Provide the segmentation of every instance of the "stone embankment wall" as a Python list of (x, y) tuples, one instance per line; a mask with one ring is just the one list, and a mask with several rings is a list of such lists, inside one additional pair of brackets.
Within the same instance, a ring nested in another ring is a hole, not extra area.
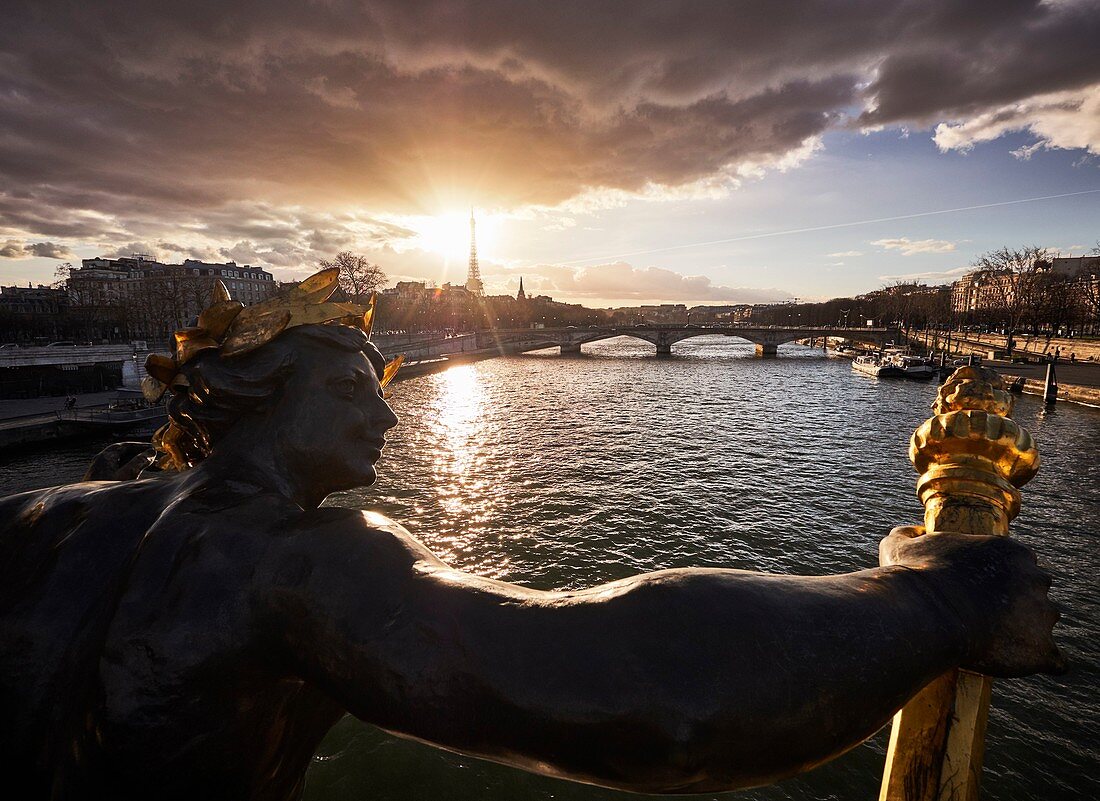
[(62, 434), (62, 427), (59, 420), (54, 419), (34, 422), (22, 425), (11, 423), (4, 425), (0, 425), (0, 450), (12, 447), (23, 446), (60, 438)]
[[(1068, 401), (1100, 407), (1100, 388), (1071, 385), (1059, 384), (1057, 396), (1058, 401)], [(1043, 396), (1045, 389), (1045, 381), (1037, 379), (1025, 378), (1023, 385), (1023, 393)], [(1019, 377), (1006, 372), (1002, 376), (1008, 384), (1017, 381)]]
[[(1024, 352), (1035, 356), (1052, 355), (1060, 348), (1060, 360), (1067, 361), (1072, 353), (1078, 361), (1089, 361), (1100, 362), (1100, 338), (1081, 339), (1077, 338), (1048, 338), (1044, 336), (1017, 335), (1015, 339), (1014, 353)], [(951, 335), (950, 352), (962, 355), (976, 354), (984, 355), (991, 350), (1004, 351), (1007, 337), (997, 334), (988, 334), (964, 333)], [(934, 337), (932, 332), (916, 332), (910, 335), (910, 342), (930, 349), (934, 342), (939, 350), (948, 345), (946, 337)]]

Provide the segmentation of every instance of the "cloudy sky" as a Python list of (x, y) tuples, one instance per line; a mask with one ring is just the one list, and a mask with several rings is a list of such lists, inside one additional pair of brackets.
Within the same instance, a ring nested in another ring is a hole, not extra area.
[(904, 276), (937, 283), (958, 275), (980, 253), (1004, 245), (1040, 244), (1067, 253), (1084, 253), (1100, 240), (1100, 5), (1094, 0), (819, 0), (469, 2), (226, 0), (179, 3), (6, 0), (0, 35), (0, 284), (50, 281), (60, 261), (141, 251), (169, 261), (189, 257), (263, 265), (285, 280), (302, 276), (340, 249), (364, 252), (395, 280), (464, 281), (468, 209), (477, 207), (483, 277), (490, 292), (514, 292), (522, 275), (527, 289), (587, 305), (817, 298), (867, 291)]

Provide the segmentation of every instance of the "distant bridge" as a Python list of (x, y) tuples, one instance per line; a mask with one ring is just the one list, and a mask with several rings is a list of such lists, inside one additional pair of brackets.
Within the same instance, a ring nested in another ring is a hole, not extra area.
[[(670, 355), (672, 344), (691, 337), (717, 335), (739, 338), (755, 343), (759, 356), (775, 356), (777, 345), (796, 340), (824, 337), (879, 344), (898, 339), (899, 330), (890, 328), (868, 328), (814, 327), (633, 325), (629, 326), (611, 326), (505, 329), (488, 330), (444, 338), (436, 334), (378, 334), (373, 338), (385, 352), (404, 352), (415, 358), (458, 354), (496, 347), (512, 352), (522, 352), (558, 346), (563, 354), (579, 353), (581, 345), (620, 336), (629, 336), (655, 344), (657, 355)], [(7, 346), (0, 348), (0, 368), (53, 366), (63, 369), (97, 365), (120, 365), (128, 383), (139, 379), (148, 350), (143, 342), (123, 345), (95, 345), (28, 347)]]
[[(691, 337), (719, 335), (743, 339), (755, 344), (758, 357), (775, 357), (778, 345), (795, 340), (829, 338), (882, 345), (901, 336), (898, 329), (861, 327), (739, 326), (632, 325), (628, 326), (607, 326), (505, 329), (487, 330), (443, 338), (436, 334), (376, 334), (374, 340), (386, 353), (406, 353), (411, 360), (475, 352), (492, 348), (513, 353), (556, 347), (564, 354), (580, 354), (582, 345), (619, 336), (629, 336), (655, 344), (657, 355), (670, 355), (672, 344)], [(66, 345), (39, 347), (0, 346), (0, 368), (35, 367), (56, 367), (63, 370), (96, 365), (119, 365), (126, 385), (136, 385), (143, 374), (142, 368), (148, 350), (143, 341), (124, 345)]]
[(684, 325), (633, 325), (629, 326), (600, 326), (529, 329), (501, 329), (476, 333), (477, 348), (499, 347), (516, 353), (553, 347), (559, 347), (562, 354), (579, 354), (584, 344), (621, 336), (637, 338), (655, 345), (658, 357), (671, 355), (672, 344), (693, 337), (719, 335), (742, 339), (755, 344), (757, 357), (775, 358), (780, 344), (803, 339), (844, 339), (861, 343), (884, 345), (890, 341), (898, 341), (901, 332), (895, 328), (811, 326), (706, 326)]

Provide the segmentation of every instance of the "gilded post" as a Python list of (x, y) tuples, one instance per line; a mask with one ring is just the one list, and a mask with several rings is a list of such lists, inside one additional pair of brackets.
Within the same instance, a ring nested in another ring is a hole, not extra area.
[[(959, 368), (940, 389), (932, 408), (935, 414), (913, 433), (908, 454), (918, 473), (917, 493), (924, 505), (926, 536), (942, 532), (1007, 536), (1009, 524), (1020, 510), (1020, 489), (1039, 469), (1039, 453), (1030, 435), (1009, 418), (1014, 401), (1000, 376), (992, 369), (970, 366)], [(991, 678), (959, 669), (939, 677), (913, 698), (894, 718), (879, 801), (974, 801), (978, 798), (991, 685)]]

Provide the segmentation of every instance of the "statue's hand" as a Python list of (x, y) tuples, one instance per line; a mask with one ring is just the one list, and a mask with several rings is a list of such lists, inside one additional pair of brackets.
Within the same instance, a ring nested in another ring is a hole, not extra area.
[(1053, 641), (1052, 630), (1060, 615), (1048, 596), (1050, 576), (1038, 566), (1033, 552), (1025, 546), (1006, 537), (940, 533), (927, 535), (922, 527), (898, 527), (880, 543), (880, 564), (904, 566), (920, 572), (930, 591), (935, 592), (949, 613), (960, 618), (970, 642), (962, 667), (992, 676), (1015, 677), (1041, 672), (1061, 673), (1066, 671), (1066, 661)]
[(156, 452), (148, 442), (119, 442), (106, 447), (94, 458), (81, 481), (114, 481), (133, 480), (155, 460)]

